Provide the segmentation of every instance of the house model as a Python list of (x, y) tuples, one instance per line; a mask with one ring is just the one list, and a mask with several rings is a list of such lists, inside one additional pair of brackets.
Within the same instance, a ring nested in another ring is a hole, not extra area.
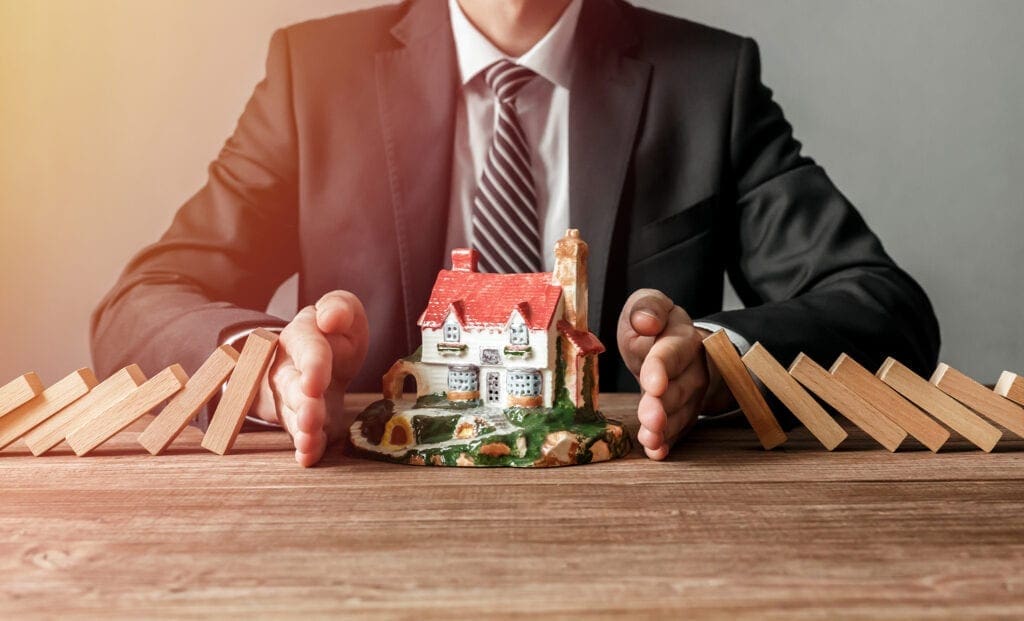
[[(439, 272), (425, 310), (417, 321), (422, 331), (422, 345), (414, 354), (395, 363), (383, 377), (383, 399), (368, 405), (350, 426), (349, 443), (356, 455), (411, 465), (545, 467), (592, 463), (627, 455), (632, 444), (621, 423), (606, 419), (598, 410), (598, 356), (605, 348), (588, 328), (587, 248), (578, 231), (571, 228), (555, 247), (555, 267), (552, 273), (497, 274), (478, 271), (478, 254), (472, 249), (454, 249), (451, 269)], [(417, 399), (413, 405), (401, 400), (408, 379), (415, 381)]]
[(571, 228), (555, 247), (555, 268), (553, 273), (497, 274), (479, 272), (475, 249), (457, 249), (452, 252), (452, 269), (439, 272), (426, 308), (418, 322), (422, 332), (422, 346), (417, 354), (397, 362), (384, 377), (384, 399), (397, 400), (401, 395), (406, 376), (414, 377), (418, 398), (443, 396), (449, 402), (474, 402), (491, 407), (551, 408), (559, 403), (581, 409), (598, 410), (598, 356), (605, 348), (588, 327), (587, 244), (580, 238), (579, 231)]

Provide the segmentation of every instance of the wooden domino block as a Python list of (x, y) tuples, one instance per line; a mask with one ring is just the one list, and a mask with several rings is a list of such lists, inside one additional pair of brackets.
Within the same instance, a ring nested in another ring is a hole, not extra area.
[(12, 443), (46, 420), (88, 393), (98, 382), (92, 371), (86, 367), (78, 370), (42, 391), (42, 392), (19, 407), (0, 418), (0, 450)]
[(876, 375), (883, 381), (899, 393), (938, 420), (943, 423), (986, 452), (992, 451), (1002, 435), (1001, 431), (993, 426), (899, 362), (889, 357), (880, 368)]
[(184, 389), (176, 395), (139, 437), (139, 443), (153, 455), (159, 455), (188, 425), (222, 385), (234, 368), (239, 356), (238, 352), (228, 345), (223, 345), (214, 351), (189, 380)]
[(202, 442), (204, 448), (221, 455), (225, 454), (233, 445), (240, 431), (246, 415), (252, 404), (271, 359), (277, 344), (277, 335), (263, 329), (257, 329), (248, 336), (226, 389), (214, 414)]
[(932, 451), (937, 452), (950, 437), (949, 431), (919, 409), (861, 365), (845, 354), (841, 354), (829, 371), (848, 388), (885, 415)]
[(1016, 374), (1009, 371), (1004, 371), (1001, 375), (995, 387), (996, 393), (1021, 405), (1024, 405), (1024, 378)]
[(741, 359), (752, 373), (758, 377), (761, 381), (828, 450), (832, 450), (847, 438), (848, 434), (786, 370), (760, 343), (756, 343)]
[(1024, 408), (997, 394), (956, 369), (942, 362), (935, 371), (930, 382), (944, 392), (989, 420), (998, 424), (1020, 437), (1024, 437)]
[(746, 368), (734, 346), (724, 331), (720, 330), (703, 340), (706, 352), (712, 359), (756, 434), (765, 450), (769, 450), (785, 442), (787, 438)]
[(84, 456), (138, 419), (183, 388), (188, 380), (188, 376), (179, 364), (175, 364), (165, 369), (130, 393), (127, 397), (110, 406), (93, 420), (77, 426), (67, 435), (67, 442), (78, 456)]
[(40, 379), (33, 371), (15, 379), (0, 388), (0, 418), (23, 405), (43, 392), (44, 388)]
[(62, 442), (73, 428), (99, 415), (110, 406), (122, 399), (147, 380), (139, 366), (133, 364), (117, 372), (99, 384), (87, 394), (45, 421), (24, 436), (26, 444), (34, 455), (39, 456), (47, 452)]
[(791, 375), (812, 392), (829, 404), (891, 452), (895, 452), (906, 437), (907, 433), (871, 405), (860, 398), (802, 352), (794, 361), (789, 370)]

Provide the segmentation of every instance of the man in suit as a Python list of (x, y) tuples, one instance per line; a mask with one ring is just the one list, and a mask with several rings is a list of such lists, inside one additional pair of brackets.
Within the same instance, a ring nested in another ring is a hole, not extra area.
[[(177, 360), (193, 371), (218, 342), (236, 341), (257, 325), (282, 327), (279, 350), (253, 411), (256, 418), (283, 425), (294, 437), (298, 462), (311, 466), (348, 425), (340, 404), (346, 391), (377, 391), (383, 370), (418, 345), (417, 319), (450, 247), (473, 244), (490, 270), (543, 269), (552, 241), (571, 225), (591, 244), (591, 322), (605, 342), (617, 341), (622, 359), (605, 355), (600, 373), (605, 391), (642, 387), (640, 441), (650, 458), (661, 459), (699, 413), (728, 408), (730, 398), (704, 355), (701, 339), (723, 327), (740, 351), (759, 340), (785, 362), (802, 350), (824, 364), (843, 351), (870, 365), (891, 354), (924, 373), (935, 364), (939, 342), (938, 325), (924, 291), (892, 261), (860, 216), (813, 161), (802, 155), (789, 125), (760, 78), (758, 49), (751, 40), (612, 0), (411, 0), (405, 3), (301, 24), (274, 33), (265, 76), (216, 161), (206, 186), (183, 206), (162, 239), (136, 256), (93, 316), (92, 335), (96, 366), (105, 373), (136, 359), (150, 372)], [(262, 312), (278, 284), (297, 271), (301, 311), (289, 323)], [(747, 308), (722, 313), (722, 285), (726, 271)]]

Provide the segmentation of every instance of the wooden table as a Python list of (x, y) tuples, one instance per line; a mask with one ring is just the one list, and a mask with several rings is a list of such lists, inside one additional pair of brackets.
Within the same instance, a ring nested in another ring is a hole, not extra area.
[[(283, 433), (247, 433), (228, 457), (218, 457), (199, 448), (199, 432), (190, 429), (163, 457), (148, 457), (134, 441), (137, 432), (126, 432), (88, 458), (75, 458), (66, 447), (39, 459), (19, 447), (0, 453), (0, 617), (281, 617), (482, 618), (486, 617), (763, 618), (907, 617), (922, 618), (1022, 617), (1024, 605), (1024, 441), (1004, 441), (994, 454), (982, 454), (959, 440), (937, 456), (916, 446), (891, 455), (857, 432), (833, 454), (825, 451), (802, 429), (778, 450), (766, 454), (742, 420), (699, 426), (666, 463), (650, 462), (637, 452), (626, 460), (580, 467), (530, 471), (409, 467), (357, 460), (334, 453), (318, 469), (298, 469)], [(633, 395), (607, 395), (605, 411), (636, 426)]]

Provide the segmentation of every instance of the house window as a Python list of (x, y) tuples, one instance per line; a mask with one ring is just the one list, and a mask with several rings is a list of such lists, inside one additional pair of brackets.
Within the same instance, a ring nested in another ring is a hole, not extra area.
[(540, 371), (534, 370), (518, 370), (509, 370), (507, 377), (507, 388), (510, 395), (517, 397), (536, 397), (541, 395), (542, 387), (542, 377)]
[(481, 350), (481, 364), (488, 365), (501, 365), (501, 355), (498, 349), (488, 349), (486, 348)]
[(469, 366), (452, 366), (448, 368), (448, 389), (452, 392), (479, 392), (479, 373), (477, 367)]
[(529, 335), (527, 327), (523, 321), (517, 317), (510, 324), (509, 328), (510, 344), (517, 346), (525, 346), (529, 344)]
[(444, 342), (449, 343), (459, 343), (461, 336), (461, 330), (459, 324), (453, 321), (450, 321), (444, 324)]

